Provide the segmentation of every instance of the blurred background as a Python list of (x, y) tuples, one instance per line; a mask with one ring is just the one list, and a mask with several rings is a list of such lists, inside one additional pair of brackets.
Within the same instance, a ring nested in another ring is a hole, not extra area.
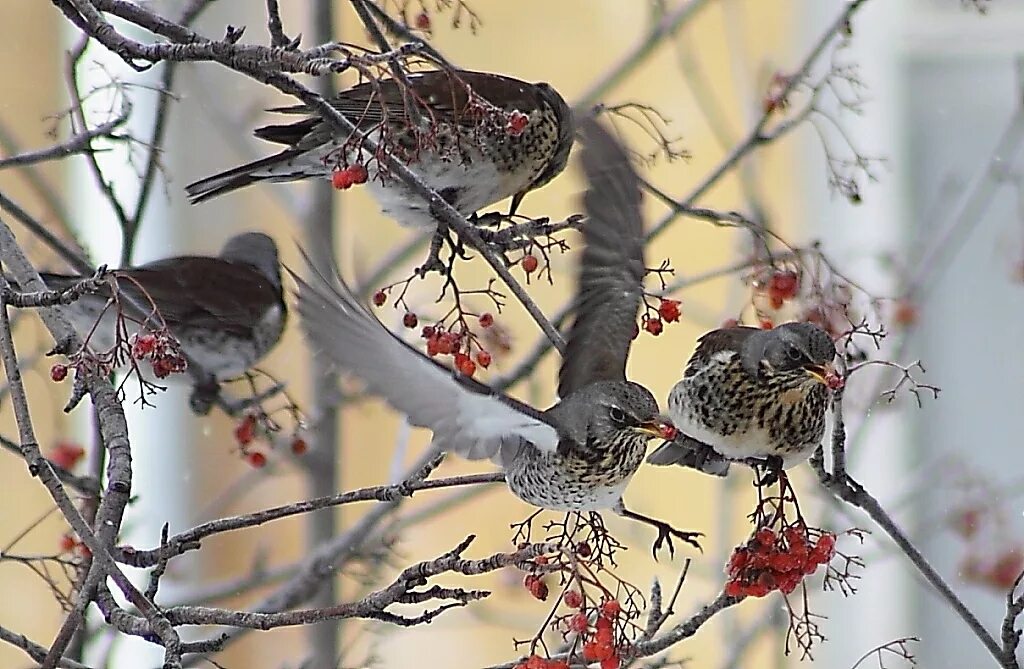
[[(858, 65), (806, 125), (752, 153), (699, 200), (700, 205), (751, 215), (797, 247), (818, 239), (835, 266), (858, 286), (858, 308), (892, 334), (872, 356), (925, 365), (924, 381), (943, 389), (937, 401), (901, 390), (890, 404), (878, 397), (899, 378), (867, 372), (852, 377), (845, 400), (853, 475), (878, 497), (990, 630), (999, 629), (1008, 584), (1024, 566), (1020, 494), (1024, 483), (1019, 416), (1024, 407), (1024, 216), (1020, 149), (1024, 134), (1024, 2), (962, 3), (958, 0), (908, 0), (866, 3), (853, 20), (849, 47), (827, 50), (812, 72)], [(797, 68), (845, 5), (839, 2), (540, 0), (472, 0), (477, 29), (430, 4), (433, 45), (458, 66), (550, 83), (570, 101), (644, 102), (671, 120), (665, 131), (691, 154), (689, 160), (659, 160), (647, 168), (648, 179), (679, 200), (705, 180), (761, 117), (774, 76)], [(137, 499), (130, 507), (122, 540), (139, 548), (156, 546), (162, 523), (179, 532), (204, 521), (308, 498), (310, 469), (329, 462), (338, 491), (390, 482), (423, 454), (428, 435), (409, 430), (379, 401), (360, 401), (342, 410), (335, 458), (267, 449), (269, 466), (255, 470), (239, 455), (231, 421), (218, 414), (196, 419), (187, 408), (187, 387), (173, 386), (148, 409), (129, 406)], [(324, 183), (252, 187), (193, 208), (184, 198), (184, 184), (270, 152), (249, 132), (267, 119), (264, 108), (292, 103), (275, 91), (212, 63), (179, 66), (158, 185), (151, 197), (133, 263), (184, 253), (213, 253), (235, 232), (257, 228), (276, 237), (286, 265), (297, 266), (304, 220)], [(823, 667), (851, 667), (875, 647), (905, 636), (922, 638), (914, 652), (927, 668), (991, 666), (991, 657), (868, 518), (823, 500), (809, 468), (793, 473), (814, 523), (839, 530), (857, 526), (874, 531), (856, 551), (867, 563), (853, 597), (813, 589), (812, 607), (828, 640), (813, 650)], [(509, 570), (467, 581), (468, 587), (493, 589), (492, 597), (410, 630), (356, 620), (340, 625), (341, 667), (482, 666), (518, 658), (512, 641), (532, 636), (548, 610), (522, 587), (522, 573)], [(751, 321), (751, 291), (742, 271), (719, 272), (751, 256), (749, 234), (681, 217), (648, 250), (649, 265), (670, 258), (678, 279), (718, 275), (677, 292), (685, 317), (657, 338), (644, 335), (635, 344), (628, 374), (664, 400), (700, 334), (733, 317)], [(500, 486), (419, 494), (400, 506), (338, 573), (339, 598), (348, 600), (410, 563), (439, 555), (474, 533), (473, 558), (511, 549), (509, 525), (531, 511)], [(67, 133), (66, 53), (80, 37), (52, 5), (0, 3), (0, 156), (49, 145)], [(645, 467), (625, 495), (631, 507), (709, 535), (693, 564), (676, 611), (687, 616), (720, 591), (725, 556), (746, 537), (754, 495), (749, 472), (737, 471), (725, 482), (693, 472)], [(160, 591), (166, 604), (208, 597), (219, 606), (244, 608), (269, 595), (307, 553), (312, 521), (299, 517), (207, 540), (200, 550), (173, 561)], [(0, 190), (61, 236), (68, 221), (97, 264), (120, 258), (120, 232), (81, 156), (32, 168), (0, 170)], [(784, 655), (787, 619), (778, 595), (735, 606), (668, 655), (697, 668), (795, 666), (798, 656)], [(53, 555), (68, 528), (17, 455), (0, 452), (0, 546), (5, 554)], [(63, 415), (68, 387), (51, 382), (39, 355), (53, 345), (42, 326), (25, 316), (16, 331), (37, 431), (44, 452), (65, 440), (93, 448), (87, 408)], [(357, 188), (334, 195), (338, 262), (349, 278), (364, 278), (409, 236)], [(48, 646), (64, 618), (47, 581), (20, 561), (0, 559), (0, 624)], [(83, 87), (124, 82), (133, 105), (130, 129), (149, 134), (161, 67), (139, 74), (95, 44), (82, 61)], [(223, 667), (299, 667), (307, 654), (307, 630), (250, 632), (215, 659)], [(647, 590), (653, 578), (674, 584), (689, 552), (651, 561), (651, 529), (610, 517), (608, 526), (631, 547), (621, 558), (619, 575)], [(262, 365), (285, 382), (303, 407), (313, 407), (309, 355), (296, 327)], [(195, 29), (219, 37), (227, 24), (248, 26), (244, 39), (266, 44), (264, 3), (221, 0), (203, 13)], [(527, 197), (520, 213), (558, 220), (577, 211), (582, 184), (574, 164), (551, 184)], [(498, 318), (513, 346), (480, 380), (509, 372), (540, 334), (521, 308), (512, 302)], [(159, 666), (161, 656), (143, 642), (119, 640), (112, 648), (102, 638), (90, 644), (84, 662), (115, 667)], [(110, 143), (98, 159), (117, 194), (131, 203), (139, 185), (139, 154)], [(530, 293), (550, 315), (571, 295), (576, 255), (552, 256), (553, 285), (532, 281)], [(512, 394), (541, 406), (552, 403), (558, 357), (549, 355)], [(315, 43), (311, 3), (282, 2), (285, 30)], [(333, 3), (336, 38), (368, 44), (348, 2)], [(0, 212), (41, 269), (66, 270), (31, 234)], [(433, 314), (437, 282), (415, 283), (408, 300), (423, 314)], [(592, 100), (594, 86), (631, 53), (641, 61)], [(371, 506), (354, 504), (328, 520), (339, 534), (354, 525)], [(641, 47), (662, 17), (674, 17), (673, 32), (647, 53)], [(486, 285), (487, 265), (477, 261), (458, 268), (464, 285)], [(641, 154), (656, 148), (640, 129), (620, 122), (622, 133)], [(32, 666), (21, 650), (0, 644), (0, 667)], [(401, 279), (422, 260), (420, 251), (394, 265), (387, 282)], [(438, 476), (481, 471), (482, 464), (446, 461)], [(0, 408), (2, 436), (16, 439), (13, 416), (6, 401)], [(856, 175), (858, 197), (835, 187), (836, 175)], [(108, 85), (92, 100), (96, 114), (115, 100)], [(665, 216), (666, 207), (646, 197), (649, 225)], [(400, 311), (378, 310), (385, 324), (400, 331)], [(801, 315), (794, 305), (774, 315), (778, 323)], [(855, 111), (839, 104), (852, 93), (863, 102)], [(148, 3), (177, 16), (177, 2)]]

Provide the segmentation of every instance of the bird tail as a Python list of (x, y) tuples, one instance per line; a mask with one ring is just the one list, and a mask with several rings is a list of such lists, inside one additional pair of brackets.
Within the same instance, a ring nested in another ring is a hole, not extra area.
[(279, 182), (296, 180), (311, 176), (309, 170), (299, 165), (291, 166), (291, 160), (302, 152), (290, 149), (202, 179), (186, 186), (185, 191), (193, 205), (225, 193), (236, 190), (260, 181), (268, 181)]
[(695, 469), (707, 474), (723, 477), (727, 475), (731, 462), (713, 450), (710, 446), (688, 436), (680, 434), (674, 441), (667, 441), (647, 457), (647, 462), (653, 465), (660, 466), (678, 465)]

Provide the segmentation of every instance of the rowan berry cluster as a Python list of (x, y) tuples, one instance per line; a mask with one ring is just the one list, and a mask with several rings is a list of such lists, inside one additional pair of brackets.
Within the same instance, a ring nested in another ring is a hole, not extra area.
[(822, 565), (827, 565), (836, 554), (836, 536), (829, 532), (817, 530), (813, 532), (801, 524), (793, 524), (778, 532), (770, 528), (761, 528), (743, 545), (735, 548), (725, 569), (728, 580), (725, 586), (725, 594), (736, 597), (763, 597), (776, 590), (788, 595), (798, 587), (805, 576), (812, 574)]
[[(250, 466), (257, 468), (264, 468), (268, 461), (265, 453), (249, 448), (258, 437), (266, 437), (271, 433), (281, 429), (265, 415), (255, 412), (251, 412), (244, 415), (234, 428), (234, 437), (243, 456)], [(290, 449), (294, 455), (300, 456), (308, 452), (308, 444), (297, 431), (292, 437), (290, 443)]]
[[(681, 316), (680, 301), (667, 298), (660, 298), (659, 305), (655, 308), (648, 305), (648, 312), (643, 315), (641, 320), (643, 329), (644, 330), (654, 336), (660, 335), (663, 331), (665, 323), (671, 323), (678, 322)], [(634, 337), (640, 332), (638, 327), (634, 333)]]
[(357, 164), (335, 170), (331, 176), (332, 185), (335, 189), (344, 190), (353, 186), (365, 183), (368, 179), (368, 172), (365, 166)]
[(129, 342), (131, 349), (131, 357), (137, 361), (150, 360), (152, 370), (155, 376), (162, 379), (173, 373), (180, 373), (185, 371), (187, 367), (187, 362), (178, 342), (165, 328), (154, 333), (137, 334), (133, 335)]

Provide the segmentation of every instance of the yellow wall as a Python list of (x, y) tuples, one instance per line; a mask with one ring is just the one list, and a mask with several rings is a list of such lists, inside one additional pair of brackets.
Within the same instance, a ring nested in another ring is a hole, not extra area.
[[(647, 28), (647, 3), (616, 0), (539, 1), (473, 0), (472, 5), (485, 21), (477, 36), (445, 28), (443, 16), (434, 18), (435, 42), (452, 61), (468, 67), (550, 82), (572, 101), (636, 44)], [(547, 608), (528, 598), (515, 573), (471, 580), (471, 586), (495, 589), (492, 599), (445, 615), (428, 627), (395, 631), (357, 622), (346, 627), (346, 637), (361, 649), (376, 641), (388, 667), (415, 666), (428, 652), (432, 666), (470, 667), (514, 657), (511, 639), (527, 637), (540, 623)], [(734, 134), (747, 127), (760, 98), (755, 90), (737, 88), (734, 77), (739, 62), (759, 87), (765, 62), (777, 63), (785, 49), (787, 16), (774, 4), (752, 0), (709, 4), (676, 38), (698, 56)], [(45, 145), (47, 123), (41, 119), (67, 105), (58, 79), (62, 18), (47, 3), (0, 3), (0, 25), (13, 25), (15, 13), (22, 27), (0, 42), (1, 119), (28, 147)], [(723, 155), (679, 73), (677, 48), (666, 43), (637, 72), (604, 98), (609, 102), (635, 101), (653, 105), (674, 121), (668, 132), (681, 137), (694, 159), (654, 166), (649, 177), (676, 196), (688, 192)], [(641, 337), (634, 348), (629, 374), (664, 399), (689, 355), (696, 336), (739, 309), (733, 282), (717, 281), (681, 294), (686, 323), (669, 327), (661, 338)], [(528, 508), (497, 488), (457, 511), (402, 534), (394, 564), (429, 558), (447, 550), (471, 532), (480, 536), (470, 552), (474, 557), (509, 548), (508, 523), (526, 516)], [(693, 473), (646, 468), (638, 474), (626, 497), (634, 508), (713, 535), (707, 546), (730, 542), (714, 535), (721, 483)], [(346, 488), (374, 484), (384, 480), (398, 425), (392, 414), (373, 401), (345, 411), (342, 467)], [(264, 551), (270, 565), (287, 564), (303, 556), (301, 519), (206, 543), (202, 573), (209, 579), (227, 578), (252, 561), (253, 551)], [(62, 619), (43, 585), (21, 566), (0, 562), (0, 623), (48, 645)], [(734, 233), (692, 220), (681, 220), (648, 251), (649, 266), (668, 256), (680, 274), (696, 274), (735, 259), (740, 240)], [(337, 194), (342, 207), (341, 262), (356, 273), (369, 269), (405, 232), (379, 214), (364, 192)], [(274, 232), (290, 265), (299, 263), (292, 241), (302, 234), (285, 219), (269, 189), (302, 189), (303, 185), (252, 188), (222, 200), (220, 210), (238, 227), (250, 226)], [(251, 475), (230, 450), (230, 423), (219, 418), (206, 418), (194, 473), (210, 486), (198, 506), (214, 498), (225, 483)], [(226, 667), (295, 665), (302, 656), (303, 635), (295, 629), (253, 634), (218, 660)], [(25, 519), (47, 509), (46, 495), (15, 457), (2, 455), (0, 488), (25, 511), (0, 513), (0, 546), (25, 527)], [(757, 185), (765, 209), (777, 225), (787, 225), (797, 214), (786, 174), (791, 161), (784, 150), (772, 149), (758, 158)], [(609, 520), (615, 532), (633, 546), (622, 558), (621, 574), (645, 588), (654, 574), (671, 583), (682, 564), (681, 558), (651, 563), (649, 529)], [(302, 498), (302, 481), (286, 462), (273, 475), (222, 512), (237, 513)], [(581, 181), (574, 167), (547, 188), (528, 197), (520, 213), (558, 217), (577, 211)], [(66, 388), (29, 376), (41, 443), (48, 445), (68, 425), (59, 412)], [(242, 134), (260, 117), (256, 110), (275, 100), (272, 91), (219, 71), (216, 79), (238, 85), (228, 92)], [(298, 397), (306, 399), (305, 351), (294, 329), (266, 366), (289, 380)], [(695, 607), (720, 584), (719, 565), (713, 556), (700, 560), (679, 612)], [(560, 306), (572, 290), (573, 256), (555, 259), (557, 286), (537, 285), (533, 293), (548, 311)], [(180, 132), (185, 126), (209, 133), (187, 86), (217, 66), (189, 66), (183, 76), (185, 100), (173, 119)], [(183, 184), (237, 162), (227, 153), (194, 173), (175, 173), (169, 188), (172, 205), (192, 217), (209, 216), (209, 210), (181, 208)], [(712, 632), (680, 647), (675, 654), (693, 658), (693, 667), (713, 667), (721, 652), (720, 636)], [(516, 389), (518, 394), (543, 404), (552, 401), (556, 361), (548, 358), (536, 376), (544, 382)], [(51, 551), (63, 527), (52, 518), (17, 546), (24, 553)], [(537, 329), (514, 305), (500, 319), (513, 330), (520, 350), (532, 345)], [(746, 206), (736, 180), (729, 177), (705, 200), (725, 210)], [(0, 172), (0, 187), (42, 211), (13, 174)], [(489, 275), (480, 262), (460, 269), (463, 286), (483, 285)], [(0, 644), (0, 666), (26, 665), (22, 653)], [(342, 12), (339, 21), (350, 40), (361, 37), (350, 13)], [(479, 471), (480, 464), (446, 463), (440, 474)], [(428, 506), (443, 495), (419, 494), (403, 513)], [(432, 292), (417, 288), (414, 302), (429, 311)], [(4, 435), (14, 435), (13, 420), (5, 403), (2, 416)], [(307, 32), (298, 15), (286, 16), (290, 32)], [(647, 198), (649, 221), (660, 217), (665, 210)], [(417, 433), (408, 460), (420, 454), (425, 436)], [(205, 238), (196, 240), (195, 250), (213, 251), (217, 245)], [(742, 503), (735, 514), (735, 539), (742, 533)], [(640, 132), (626, 132), (637, 146), (650, 147)], [(252, 25), (245, 38), (263, 39), (262, 26)], [(220, 34), (220, 23), (200, 24), (208, 34)], [(740, 15), (745, 21), (727, 29), (727, 17)], [(344, 666), (355, 665), (365, 655), (355, 651)], [(50, 168), (47, 175), (60, 187), (60, 173)], [(346, 509), (348, 520), (364, 510)], [(348, 579), (348, 593), (359, 587)]]

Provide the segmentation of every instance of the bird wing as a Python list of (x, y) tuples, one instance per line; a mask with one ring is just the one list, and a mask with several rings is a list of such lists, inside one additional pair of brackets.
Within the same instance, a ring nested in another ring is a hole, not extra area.
[(580, 160), (589, 185), (582, 201), (588, 218), (582, 230), (585, 246), (581, 263), (575, 307), (576, 317), (568, 338), (565, 355), (559, 377), (559, 395), (564, 398), (573, 391), (599, 380), (624, 380), (626, 361), (633, 337), (637, 313), (643, 295), (644, 259), (644, 238), (639, 179), (623, 147), (594, 119), (587, 119), (579, 125), (585, 142)]
[(554, 452), (560, 440), (557, 431), (538, 411), (482, 384), (446, 368), (411, 347), (393, 334), (360, 304), (334, 268), (335, 279), (327, 279), (306, 257), (311, 276), (308, 282), (289, 270), (298, 284), (297, 307), (308, 340), (329, 361), (360, 378), (371, 392), (382, 397), (396, 409), (406, 415), (411, 425), (432, 429), (434, 442), (440, 449), (451, 451), (470, 459), (489, 458), (503, 465), (529, 444), (543, 452)]
[(185, 256), (160, 260), (135, 268), (118, 271), (118, 288), (144, 308), (149, 308), (150, 300), (159, 306), (161, 317), (172, 329), (179, 325), (214, 328), (229, 334), (240, 336), (250, 336), (254, 327), (270, 306), (282, 302), (280, 290), (266, 277), (249, 264), (202, 256)]
[[(371, 128), (386, 120), (403, 119), (408, 116), (408, 107), (414, 105), (427, 114), (434, 112), (447, 118), (455, 117), (462, 125), (473, 126), (481, 121), (479, 113), (469, 113), (470, 89), (478, 96), (503, 109), (517, 109), (527, 114), (541, 106), (541, 98), (534, 85), (510, 77), (482, 72), (438, 70), (408, 74), (410, 86), (406, 87), (394, 79), (368, 81), (341, 92), (330, 101), (331, 105), (361, 128)], [(334, 130), (317, 115), (295, 123), (265, 126), (253, 132), (257, 137), (269, 141), (305, 149), (321, 144)], [(271, 108), (271, 112), (286, 114), (313, 114), (306, 105)]]
[(713, 330), (705, 334), (698, 339), (697, 346), (687, 366), (688, 368), (692, 366), (701, 367), (711, 360), (716, 353), (725, 352), (736, 352), (743, 355), (743, 366), (751, 376), (757, 376), (759, 355), (750, 356), (750, 346), (744, 347), (753, 337), (757, 337), (765, 331), (758, 328), (746, 326), (735, 326)]

